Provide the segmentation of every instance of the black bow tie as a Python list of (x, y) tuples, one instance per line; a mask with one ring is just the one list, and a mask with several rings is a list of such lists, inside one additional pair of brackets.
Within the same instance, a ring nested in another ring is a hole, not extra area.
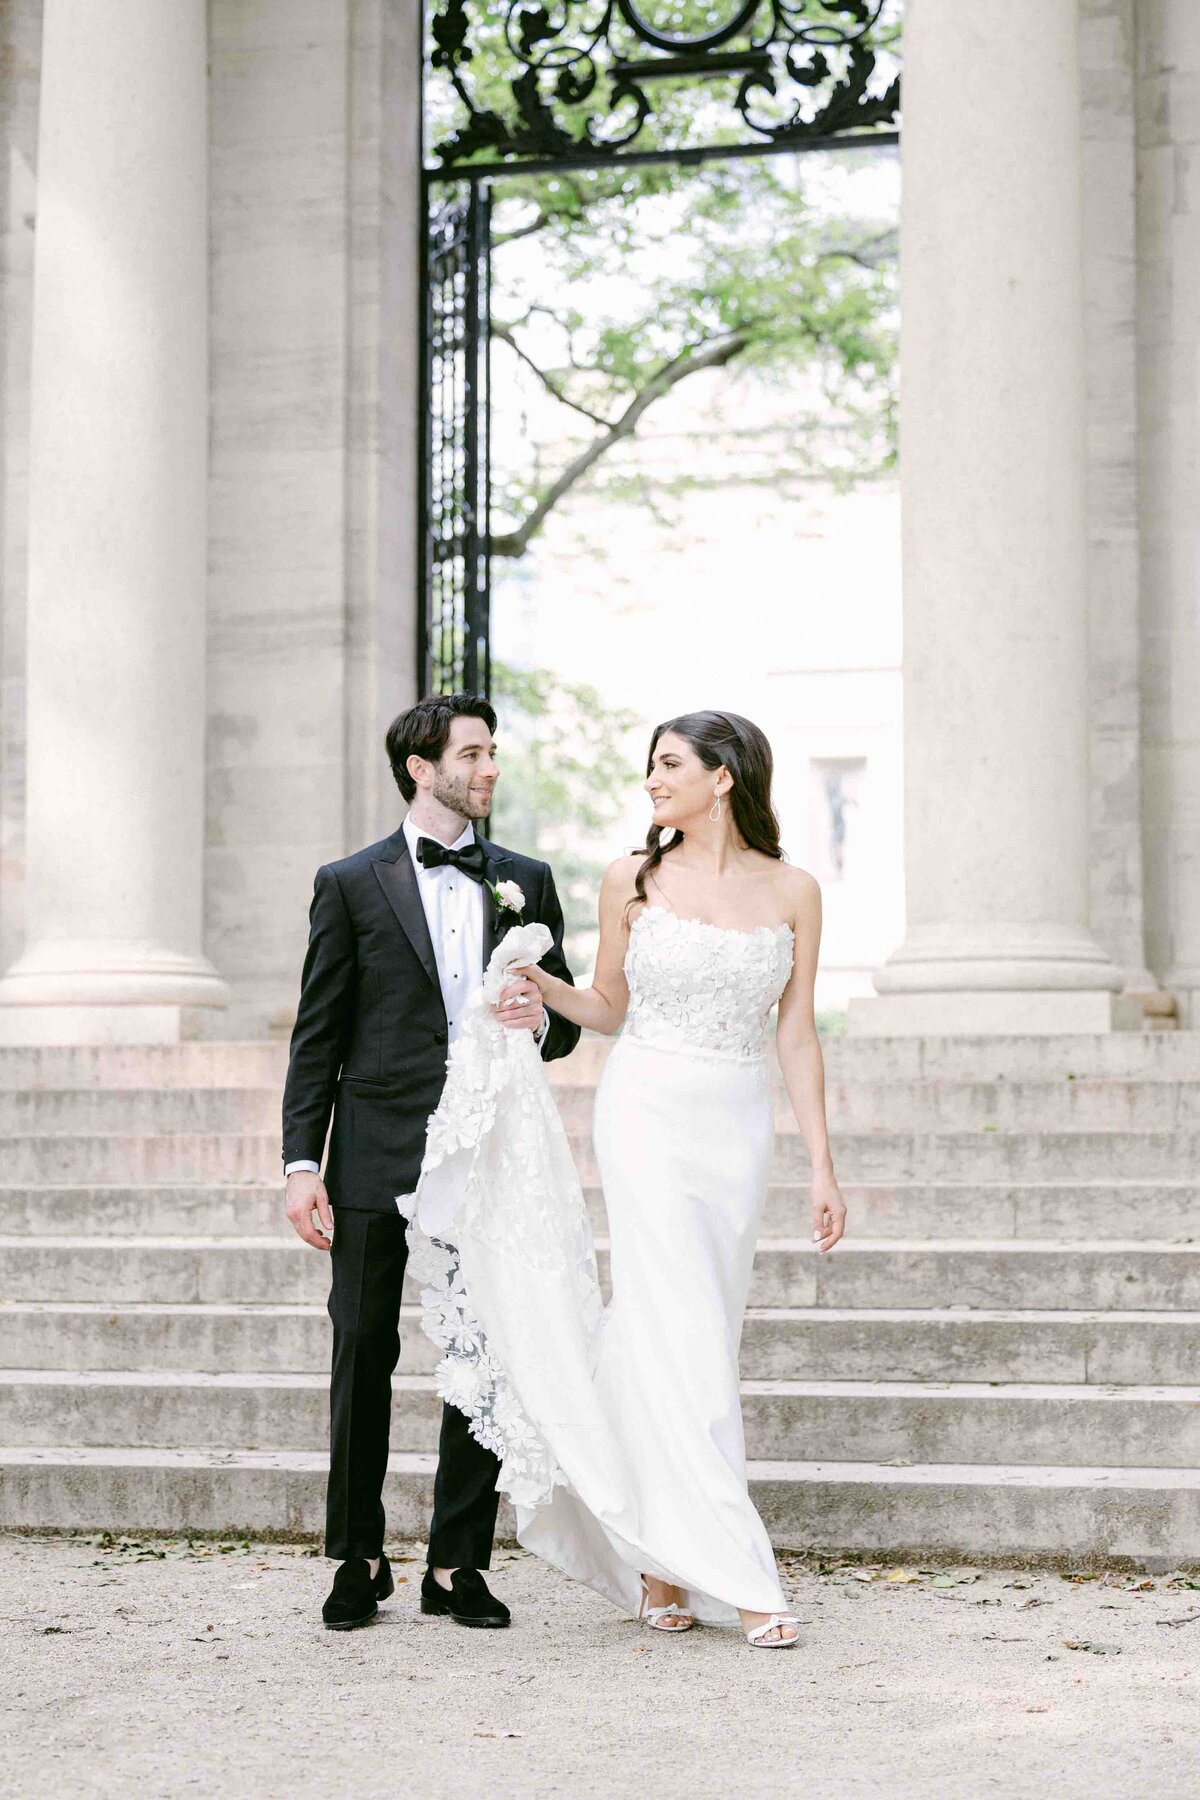
[(483, 850), (477, 839), (461, 849), (449, 848), (428, 837), (420, 837), (417, 842), (416, 857), (425, 869), (433, 869), (445, 864), (458, 869), (472, 880), (483, 883), (486, 872), (486, 862)]

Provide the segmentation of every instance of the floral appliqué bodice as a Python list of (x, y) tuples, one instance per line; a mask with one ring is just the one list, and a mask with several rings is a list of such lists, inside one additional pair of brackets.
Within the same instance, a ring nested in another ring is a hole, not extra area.
[(665, 1049), (740, 1059), (759, 1057), (765, 1052), (767, 1023), (771, 1009), (783, 993), (793, 969), (793, 932), (788, 924), (749, 931), (713, 925), (676, 914), (663, 907), (648, 905), (633, 919), (624, 967), (630, 995), (624, 1033), (630, 1039)]

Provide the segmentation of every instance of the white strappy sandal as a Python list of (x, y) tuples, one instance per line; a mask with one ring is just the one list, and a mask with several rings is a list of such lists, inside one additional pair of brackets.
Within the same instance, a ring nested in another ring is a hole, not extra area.
[[(746, 1641), (753, 1648), (777, 1649), (794, 1647), (798, 1641), (798, 1621), (794, 1616), (787, 1614), (772, 1614), (764, 1623), (745, 1632)], [(794, 1627), (792, 1636), (771, 1639), (769, 1635), (773, 1630), (788, 1626)]]
[(649, 1587), (643, 1574), (639, 1578), (642, 1589), (642, 1598), (638, 1616), (639, 1621), (646, 1624), (650, 1629), (676, 1634), (693, 1628), (696, 1620), (675, 1602), (666, 1606), (648, 1607)]

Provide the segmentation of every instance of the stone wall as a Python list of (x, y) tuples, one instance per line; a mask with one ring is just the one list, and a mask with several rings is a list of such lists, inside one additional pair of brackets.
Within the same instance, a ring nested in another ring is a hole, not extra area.
[(29, 398), (38, 80), (41, 30), (41, 0), (5, 0), (0, 6), (0, 125), (3, 131), (3, 154), (0, 158), (0, 970), (17, 957), (24, 942), (24, 802), (25, 796), (24, 691), (27, 554)]
[(419, 41), (415, 7), (370, 0), (214, 0), (211, 8), (213, 349), (206, 948), (234, 991), (230, 1011), (205, 1022), (207, 1032), (243, 1036), (285, 1027), (297, 987), (313, 873), (318, 865), (393, 828), (398, 801), (381, 751), (385, 723), (412, 696), (415, 569), (415, 379)]
[(1092, 930), (1116, 962), (1131, 989), (1147, 989), (1155, 984), (1145, 968), (1141, 823), (1141, 723), (1139, 593), (1135, 75), (1134, 0), (1080, 0), (1080, 46), (1082, 74), (1088, 465), (1087, 512), (1089, 620), (1089, 916)]
[(1144, 747), (1143, 815), (1146, 862), (1147, 949), (1151, 965), (1178, 997), (1185, 1020), (1200, 1025), (1200, 628), (1200, 199), (1200, 10), (1189, 0), (1139, 0), (1137, 11), (1138, 257), (1140, 382), (1141, 550)]

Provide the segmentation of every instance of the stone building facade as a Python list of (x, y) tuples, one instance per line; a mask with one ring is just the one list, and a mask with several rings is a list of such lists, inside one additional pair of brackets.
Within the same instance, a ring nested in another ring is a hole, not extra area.
[[(8, 0), (0, 9), (2, 404), (0, 662), (0, 1043), (260, 1037), (287, 1030), (313, 868), (393, 826), (397, 800), (379, 749), (384, 722), (415, 693), (420, 8), (411, 0)], [(904, 493), (907, 937), (851, 1020), (867, 1032), (1105, 1030), (1173, 1016), (1200, 1025), (1200, 313), (1200, 9), (1180, 0), (908, 0), (904, 161)]]

